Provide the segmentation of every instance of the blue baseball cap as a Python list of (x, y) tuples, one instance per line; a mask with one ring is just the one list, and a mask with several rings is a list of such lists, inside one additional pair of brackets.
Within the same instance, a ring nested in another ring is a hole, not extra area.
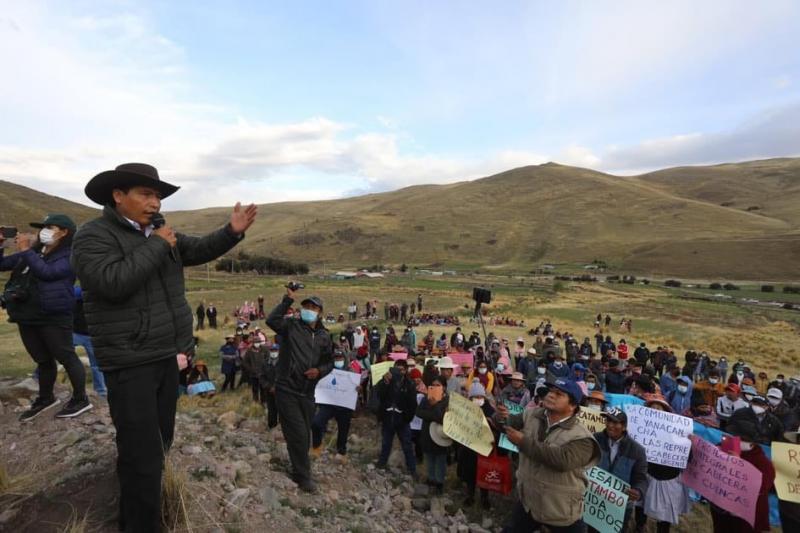
[(548, 387), (557, 389), (567, 394), (571, 397), (575, 404), (580, 404), (584, 395), (582, 390), (576, 382), (571, 380), (558, 379), (554, 382), (548, 385)]

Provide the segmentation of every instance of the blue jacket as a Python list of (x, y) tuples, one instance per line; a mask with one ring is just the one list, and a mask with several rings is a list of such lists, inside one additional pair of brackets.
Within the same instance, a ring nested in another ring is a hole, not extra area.
[(610, 461), (610, 440), (605, 431), (593, 434), (601, 449), (601, 458), (598, 467), (609, 472), (624, 481), (630, 484), (632, 488), (638, 490), (643, 501), (648, 486), (647, 473), (647, 459), (644, 447), (632, 439), (626, 432), (621, 439), (617, 453), (613, 462)]
[(70, 264), (70, 257), (71, 249), (68, 245), (58, 248), (48, 255), (43, 256), (36, 250), (32, 248), (25, 251), (13, 254), (7, 257), (3, 257), (3, 250), (0, 248), (0, 271), (9, 271), (21, 264), (28, 266), (32, 277), (31, 282), (35, 282), (39, 297), (41, 309), (45, 314), (72, 315), (75, 304), (74, 289), (75, 275)]
[(238, 352), (237, 346), (227, 343), (222, 345), (219, 351), (221, 358), (221, 374), (232, 374), (236, 372), (236, 359)]

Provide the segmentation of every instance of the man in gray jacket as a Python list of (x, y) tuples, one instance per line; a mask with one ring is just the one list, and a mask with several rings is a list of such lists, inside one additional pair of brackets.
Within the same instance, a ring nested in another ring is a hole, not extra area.
[(174, 193), (178, 188), (160, 180), (156, 169), (150, 165), (129, 163), (95, 176), (87, 185), (85, 191), (90, 200), (104, 206), (102, 216), (87, 223), (76, 234), (73, 246), (72, 263), (82, 286), (86, 319), (100, 369), (105, 373), (110, 411), (115, 426), (118, 454), (117, 469), (120, 485), (120, 530), (146, 532), (161, 530), (161, 479), (165, 452), (172, 443), (178, 390), (177, 354), (188, 351), (193, 345), (193, 315), (185, 296), (183, 267), (203, 264), (220, 256), (235, 246), (255, 219), (256, 208), (253, 204), (242, 210), (238, 202), (226, 226), (202, 238), (183, 235), (164, 225), (159, 213), (162, 199)]

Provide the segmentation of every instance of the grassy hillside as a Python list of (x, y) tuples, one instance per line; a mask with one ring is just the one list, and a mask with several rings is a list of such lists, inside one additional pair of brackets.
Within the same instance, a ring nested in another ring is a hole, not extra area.
[(78, 225), (98, 215), (99, 211), (95, 209), (58, 197), (46, 194), (27, 187), (0, 180), (0, 198), (3, 202), (0, 206), (0, 225), (11, 225), (19, 227), (21, 231), (29, 231), (29, 222), (40, 221), (49, 213), (63, 213), (69, 215)]
[[(774, 159), (701, 167), (679, 167), (632, 177), (619, 177), (591, 170), (554, 164), (518, 168), (478, 180), (445, 185), (416, 186), (390, 192), (329, 201), (275, 203), (262, 206), (260, 216), (243, 246), (248, 251), (308, 263), (317, 268), (353, 268), (376, 264), (430, 266), (445, 269), (485, 269), (492, 272), (529, 271), (544, 263), (555, 263), (574, 270), (595, 259), (602, 259), (615, 271), (646, 276), (678, 276), (696, 278), (767, 280), (797, 280), (800, 246), (800, 159)], [(49, 212), (66, 212), (80, 223), (95, 215), (97, 210), (0, 180), (3, 207), (1, 223), (23, 226)], [(201, 234), (226, 222), (230, 207), (169, 213), (169, 222), (185, 233)]]
[[(415, 186), (391, 192), (331, 201), (266, 204), (244, 247), (248, 250), (328, 266), (353, 267), (382, 263), (449, 267), (529, 270), (540, 263), (582, 263), (601, 258), (617, 269), (647, 275), (671, 275), (749, 279), (796, 279), (795, 265), (800, 258), (800, 214), (791, 206), (800, 206), (800, 160), (787, 159), (708, 167), (672, 169), (636, 177), (619, 177), (585, 169), (552, 164), (519, 168), (479, 180), (446, 185)], [(228, 208), (211, 208), (197, 211), (170, 213), (170, 221), (186, 232), (204, 232), (226, 220)]]

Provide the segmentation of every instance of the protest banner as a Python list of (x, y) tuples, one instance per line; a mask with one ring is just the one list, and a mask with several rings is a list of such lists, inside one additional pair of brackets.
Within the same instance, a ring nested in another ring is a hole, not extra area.
[(615, 407), (625, 410), (624, 409), (626, 405), (644, 405), (644, 400), (638, 397), (626, 394), (610, 393), (606, 393), (605, 395), (608, 402), (608, 408)]
[(753, 527), (755, 519), (756, 505), (763, 475), (755, 466), (740, 458), (726, 453), (699, 437), (691, 434), (692, 452), (691, 459), (682, 475), (682, 481), (687, 487), (691, 488), (719, 507), (745, 520)]
[(628, 497), (627, 491), (630, 485), (601, 468), (595, 466), (585, 472), (589, 482), (584, 495), (584, 508), (583, 519), (585, 523), (602, 533), (619, 533), (622, 529)]
[(667, 412), (632, 404), (626, 404), (624, 409), (628, 417), (628, 432), (630, 436), (645, 448), (648, 462), (685, 469), (691, 446), (689, 438), (693, 429), (693, 422), (690, 418)]
[(581, 407), (581, 408), (578, 414), (578, 418), (582, 425), (592, 433), (602, 432), (605, 428), (605, 419), (602, 415), (602, 411), (601, 410), (589, 407)]
[(454, 440), (484, 456), (489, 456), (494, 443), (494, 436), (481, 408), (471, 401), (458, 394), (450, 394), (448, 408), (444, 417), (443, 430), (445, 434)]
[(498, 443), (498, 447), (512, 452), (519, 453), (519, 449), (514, 443), (510, 441), (505, 433), (501, 433)]
[(318, 404), (325, 404), (339, 406), (354, 410), (356, 406), (358, 395), (357, 388), (360, 384), (361, 375), (356, 373), (335, 369), (317, 383), (315, 390), (315, 402)]
[(454, 374), (458, 375), (462, 373), (461, 364), (468, 363), (472, 369), (473, 364), (473, 354), (468, 352), (464, 353), (452, 353), (448, 354), (457, 368), (454, 370)]
[(383, 377), (394, 365), (394, 361), (383, 361), (385, 362), (376, 363), (371, 365), (371, 371), (372, 385), (376, 385)]
[(405, 352), (393, 352), (388, 354), (388, 358), (392, 360), (392, 361), (403, 360), (407, 360), (408, 356), (409, 355)]
[(508, 400), (503, 400), (503, 404), (508, 410), (510, 415), (523, 414), (524, 408), (518, 404), (513, 403)]
[(800, 445), (786, 443), (772, 442), (772, 460), (776, 473), (775, 486), (779, 499), (792, 502), (800, 503)]

